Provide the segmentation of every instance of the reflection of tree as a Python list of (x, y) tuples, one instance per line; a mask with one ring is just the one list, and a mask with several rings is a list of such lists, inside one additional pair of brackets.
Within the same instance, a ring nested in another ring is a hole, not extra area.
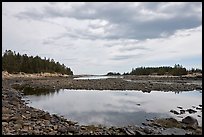
[(17, 86), (13, 87), (17, 90), (19, 90), (23, 91), (24, 95), (34, 95), (38, 96), (43, 95), (48, 95), (52, 96), (54, 94), (55, 90), (55, 89), (46, 88), (42, 88), (38, 87), (37, 88), (31, 87), (27, 85), (23, 85), (25, 86)]

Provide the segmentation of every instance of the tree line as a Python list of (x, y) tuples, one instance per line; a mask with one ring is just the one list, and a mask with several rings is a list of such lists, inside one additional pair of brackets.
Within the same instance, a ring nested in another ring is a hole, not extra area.
[[(189, 74), (198, 73), (202, 73), (202, 70), (201, 69), (193, 68), (190, 70), (188, 70), (181, 65), (179, 64), (175, 64), (174, 67), (167, 66), (157, 67), (143, 67), (133, 68), (131, 72), (124, 72), (122, 75), (168, 75), (179, 76)], [(121, 75), (120, 73), (113, 72), (109, 72), (105, 75)]]
[(162, 75), (167, 74), (176, 76), (185, 75), (189, 73), (187, 72), (186, 68), (183, 68), (182, 65), (177, 64), (176, 63), (174, 67), (162, 66), (164, 67), (141, 67), (133, 69), (132, 70), (130, 73), (130, 75), (149, 75), (153, 74)]
[(38, 56), (32, 57), (34, 56), (27, 56), (27, 54), (20, 55), (19, 53), (14, 52), (10, 50), (6, 50), (3, 55), (2, 58), (2, 70), (11, 73), (25, 72), (26, 73), (39, 73), (44, 72), (53, 73), (55, 72), (63, 74), (72, 75), (73, 75), (73, 73), (71, 69), (63, 64), (58, 63), (60, 62), (55, 62), (54, 59), (45, 59), (47, 58), (42, 59)]

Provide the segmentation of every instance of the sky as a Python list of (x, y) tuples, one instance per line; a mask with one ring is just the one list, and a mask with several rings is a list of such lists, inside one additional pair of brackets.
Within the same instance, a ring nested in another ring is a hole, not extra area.
[(2, 54), (9, 49), (16, 52), (30, 56), (37, 56), (49, 58), (64, 64), (72, 70), (76, 74), (106, 74), (109, 72), (118, 72), (120, 73), (129, 72), (134, 68), (143, 66), (147, 67), (170, 66), (174, 67), (174, 64), (180, 64), (187, 69), (196, 68), (202, 69), (202, 2), (112, 2), (39, 2), (2, 2)]

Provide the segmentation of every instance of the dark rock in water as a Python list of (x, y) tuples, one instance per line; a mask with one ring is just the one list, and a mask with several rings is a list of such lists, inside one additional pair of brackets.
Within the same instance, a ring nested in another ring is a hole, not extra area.
[(180, 106), (179, 106), (176, 108), (182, 109), (184, 109)]
[(185, 117), (183, 120), (182, 118), (182, 123), (184, 123), (194, 127), (197, 127), (198, 126), (198, 122), (197, 119), (194, 118), (190, 116)]
[(202, 107), (202, 105), (198, 105), (201, 107)]
[(202, 86), (198, 86), (194, 89), (198, 90), (202, 90)]
[(202, 110), (202, 108), (200, 107), (196, 107), (196, 110)]
[(196, 116), (200, 117), (202, 116), (198, 115)]
[(168, 128), (162, 131), (161, 132), (162, 135), (185, 135), (186, 133), (187, 132), (183, 129), (179, 128)]
[(149, 93), (152, 91), (146, 87), (144, 87), (146, 88), (141, 91), (144, 93), (146, 92)]
[(180, 110), (180, 114), (185, 114), (185, 110)]
[(178, 112), (174, 110), (170, 110), (170, 112), (175, 114), (178, 115), (179, 113)]
[(191, 114), (192, 113), (196, 113), (197, 111), (192, 109), (188, 109), (185, 111), (187, 111)]
[(140, 106), (139, 102), (138, 104), (135, 104), (139, 106)]

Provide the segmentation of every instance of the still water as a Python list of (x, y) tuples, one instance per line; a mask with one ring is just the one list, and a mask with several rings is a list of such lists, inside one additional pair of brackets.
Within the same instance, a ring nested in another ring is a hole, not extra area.
[[(79, 124), (100, 124), (108, 126), (117, 126), (136, 125), (134, 124), (140, 125), (148, 119), (157, 118), (173, 117), (179, 120), (189, 115), (192, 116), (198, 120), (200, 126), (202, 126), (202, 110), (197, 110), (195, 108), (202, 104), (202, 91), (171, 92), (153, 91), (149, 93), (143, 93), (142, 91), (130, 90), (125, 91), (119, 90), (76, 90), (62, 89), (52, 92), (47, 92), (47, 94), (27, 95), (26, 94), (25, 98), (30, 100), (28, 105), (37, 108), (42, 109), (51, 113), (52, 114), (57, 114), (63, 116), (69, 120), (79, 122)], [(191, 108), (197, 111), (196, 113), (190, 115), (187, 111), (185, 114), (177, 115), (170, 112), (171, 109), (175, 110), (180, 112), (178, 106), (182, 106), (184, 110)]]
[(82, 77), (74, 78), (75, 80), (79, 79), (77, 80), (82, 80), (95, 79), (102, 79), (115, 78), (123, 78), (123, 76), (103, 76), (99, 75), (95, 75), (93, 76), (86, 76)]

